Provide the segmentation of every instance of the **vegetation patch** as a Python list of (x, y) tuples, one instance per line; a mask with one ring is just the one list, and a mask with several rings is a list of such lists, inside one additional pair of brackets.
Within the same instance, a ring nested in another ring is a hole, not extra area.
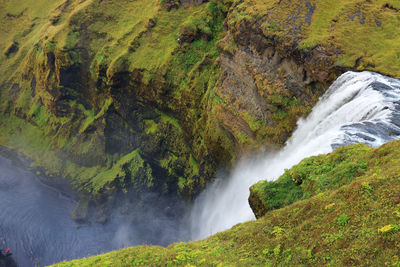
[[(309, 177), (314, 177), (312, 185), (319, 193), (291, 204), (287, 203), (281, 208), (269, 211), (257, 220), (236, 225), (232, 229), (218, 233), (204, 240), (193, 242), (172, 244), (166, 248), (151, 246), (138, 246), (78, 260), (56, 264), (55, 266), (103, 266), (111, 263), (115, 266), (203, 266), (297, 266), (306, 265), (349, 266), (366, 264), (381, 266), (390, 265), (395, 266), (399, 265), (398, 244), (400, 238), (398, 210), (400, 200), (399, 196), (400, 186), (399, 172), (400, 160), (400, 141), (394, 141), (376, 149), (369, 148), (364, 145), (355, 145), (342, 148), (332, 154), (309, 158), (287, 172), (299, 173), (298, 178), (307, 183)], [(319, 184), (316, 175), (323, 176), (334, 182)], [(367, 183), (373, 190), (373, 196), (364, 193)], [(313, 166), (304, 164), (311, 160), (317, 163)], [(358, 162), (361, 167), (345, 167)], [(282, 181), (286, 174), (277, 181)], [(362, 163), (367, 162), (367, 167)], [(282, 199), (288, 199), (286, 195)]]
[[(263, 203), (263, 210), (258, 209), (254, 210), (257, 216), (262, 216), (266, 211), (284, 207), (299, 200), (325, 193), (326, 191), (336, 189), (352, 181), (352, 180), (365, 174), (369, 167), (370, 154), (373, 149), (363, 144), (339, 148), (329, 155), (323, 155), (315, 156), (305, 159), (295, 166), (285, 172), (280, 178), (273, 182), (261, 181), (251, 187), (251, 195), (250, 199), (257, 199)], [(344, 223), (346, 215), (340, 220), (340, 223)], [(365, 184), (368, 193), (370, 186)]]
[[(69, 178), (73, 187), (86, 194), (114, 192), (115, 188), (122, 191), (150, 189), (161, 194), (178, 194), (186, 198), (192, 198), (213, 178), (218, 165), (223, 160), (227, 163), (234, 152), (234, 146), (226, 140), (224, 149), (220, 147), (220, 138), (228, 139), (225, 132), (215, 131), (216, 123), (210, 118), (205, 108), (211, 104), (206, 96), (218, 79), (220, 70), (215, 61), (219, 53), (214, 45), (222, 36), (222, 26), (228, 9), (223, 1), (212, 1), (201, 6), (185, 8), (175, 1), (173, 9), (165, 8), (166, 1), (51, 1), (42, 0), (37, 2), (27, 1), (6, 1), (0, 12), (0, 18), (3, 26), (0, 30), (0, 69), (0, 90), (1, 123), (7, 129), (1, 133), (1, 145), (18, 150), (34, 161), (34, 165), (44, 167), (49, 175), (59, 175)], [(133, 165), (146, 173), (145, 177), (137, 178), (134, 174)], [(202, 142), (193, 141), (208, 135)], [(189, 32), (193, 35), (185, 39)]]
[(397, 45), (400, 37), (397, 32), (397, 22), (400, 16), (398, 10), (400, 6), (397, 1), (387, 1), (383, 0), (370, 2), (354, 1), (344, 1), (337, 3), (331, 0), (303, 1), (292, 1), (264, 0), (260, 1), (246, 0), (237, 6), (237, 12), (233, 14), (235, 19), (231, 20), (232, 25), (240, 25), (241, 21), (256, 22), (260, 24), (266, 37), (278, 39), (290, 46), (293, 45), (300, 50), (311, 50), (318, 47), (328, 49), (335, 47), (341, 51), (335, 55), (338, 66), (375, 71), (394, 77), (400, 77), (400, 69), (397, 63), (399, 59), (399, 50)]

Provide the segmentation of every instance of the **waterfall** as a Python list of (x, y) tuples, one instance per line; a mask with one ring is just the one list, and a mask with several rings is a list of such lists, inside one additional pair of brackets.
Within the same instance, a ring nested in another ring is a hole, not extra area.
[(400, 81), (376, 73), (366, 72), (348, 72), (342, 75), (335, 81), (321, 98), (308, 117), (298, 121), (297, 128), (282, 150), (265, 155), (260, 159), (242, 160), (235, 168), (228, 179), (218, 179), (205, 190), (196, 200), (190, 216), (191, 222), (191, 234), (193, 240), (204, 238), (217, 232), (225, 230), (238, 223), (255, 219), (251, 209), (248, 203), (249, 187), (260, 180), (275, 180), (287, 169), (298, 163), (304, 158), (324, 153), (329, 153), (340, 146), (362, 142), (370, 146), (377, 147), (400, 136)]

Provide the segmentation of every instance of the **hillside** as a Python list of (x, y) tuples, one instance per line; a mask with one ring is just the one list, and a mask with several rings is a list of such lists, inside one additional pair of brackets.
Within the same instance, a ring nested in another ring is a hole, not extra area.
[[(75, 214), (76, 219), (86, 219), (88, 207), (103, 205), (105, 214), (114, 204), (114, 196), (119, 193), (126, 197), (152, 191), (162, 198), (173, 197), (190, 201), (214, 179), (218, 167), (229, 169), (240, 154), (273, 149), (282, 146), (294, 129), (298, 118), (309, 113), (318, 98), (338, 75), (349, 69), (377, 71), (393, 77), (400, 77), (397, 24), (400, 7), (398, 1), (347, 1), (339, 3), (331, 0), (305, 1), (251, 1), (215, 0), (211, 1), (141, 0), (104, 1), (100, 0), (32, 1), (6, 0), (1, 4), (0, 21), (3, 26), (0, 30), (0, 127), (0, 145), (19, 151), (49, 176), (62, 176), (68, 178), (75, 190), (80, 192), (81, 202)], [(101, 211), (96, 217), (105, 218)]]
[[(55, 266), (135, 266), (260, 266), (264, 265), (271, 266), (399, 266), (398, 250), (400, 237), (400, 175), (399, 171), (400, 161), (400, 141), (394, 141), (374, 150), (364, 145), (356, 145), (340, 148), (331, 154), (316, 156), (306, 159), (288, 171), (275, 182), (262, 182), (257, 185), (259, 191), (271, 192), (272, 188), (280, 188), (279, 194), (273, 194), (269, 203), (278, 203), (257, 220), (236, 225), (231, 229), (217, 234), (202, 241), (173, 244), (166, 248), (158, 247), (140, 246), (93, 257), (59, 264)], [(288, 176), (298, 182), (291, 180), (287, 181)], [(278, 187), (285, 182), (286, 187)], [(300, 178), (303, 182), (298, 186)]]
[[(400, 79), (400, 2), (393, 0), (348, 0), (344, 1), (322, 0), (27, 0), (2, 0), (0, 6), (0, 146), (11, 150), (31, 162), (31, 167), (43, 180), (64, 177), (78, 195), (79, 201), (71, 216), (77, 221), (105, 223), (115, 210), (144, 225), (156, 218), (167, 218), (180, 223), (195, 198), (216, 178), (217, 172), (229, 174), (239, 157), (278, 150), (283, 146), (295, 129), (299, 119), (309, 113), (326, 90), (343, 72), (369, 70)], [(260, 182), (252, 186), (249, 201), (258, 220), (241, 224), (201, 241), (173, 244), (168, 247), (140, 246), (93, 257), (59, 264), (65, 266), (238, 265), (242, 266), (327, 265), (399, 265), (400, 215), (399, 140), (375, 149), (360, 145), (341, 148), (330, 154), (305, 159), (274, 182)]]

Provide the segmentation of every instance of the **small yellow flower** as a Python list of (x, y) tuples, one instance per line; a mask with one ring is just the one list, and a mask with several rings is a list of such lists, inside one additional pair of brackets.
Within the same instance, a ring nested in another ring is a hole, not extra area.
[(331, 204), (326, 205), (324, 209), (327, 210), (333, 208), (336, 204), (335, 203), (331, 203)]
[(385, 233), (390, 231), (394, 228), (393, 227), (390, 223), (389, 225), (384, 226), (378, 230), (378, 232), (383, 233)]

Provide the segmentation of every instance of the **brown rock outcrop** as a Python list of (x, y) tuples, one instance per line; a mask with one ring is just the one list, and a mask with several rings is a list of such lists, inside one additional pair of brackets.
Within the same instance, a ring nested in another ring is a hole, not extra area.
[(185, 6), (186, 7), (192, 5), (198, 6), (206, 2), (208, 2), (208, 0), (180, 0), (181, 4)]
[[(224, 39), (218, 44), (221, 54), (219, 61), (222, 68), (222, 75), (215, 91), (223, 100), (229, 108), (222, 111), (223, 115), (218, 116), (221, 122), (229, 131), (234, 133), (240, 131), (251, 139), (264, 140), (260, 142), (256, 140), (254, 146), (264, 146), (261, 144), (283, 144), (287, 139), (296, 126), (296, 122), (298, 118), (307, 114), (318, 99), (338, 75), (345, 71), (334, 64), (335, 59), (339, 52), (333, 48), (317, 47), (308, 51), (300, 50), (296, 47), (300, 36), (293, 33), (281, 38), (266, 34), (262, 25), (262, 19), (249, 22), (245, 20), (234, 23), (228, 20), (225, 24), (227, 33)], [(255, 129), (254, 121), (259, 122), (271, 128), (264, 130)], [(237, 120), (231, 120), (227, 113), (235, 114)], [(239, 147), (243, 147), (243, 140), (236, 139)], [(277, 111), (282, 112), (282, 116), (276, 119)], [(295, 111), (299, 107), (304, 109)]]

